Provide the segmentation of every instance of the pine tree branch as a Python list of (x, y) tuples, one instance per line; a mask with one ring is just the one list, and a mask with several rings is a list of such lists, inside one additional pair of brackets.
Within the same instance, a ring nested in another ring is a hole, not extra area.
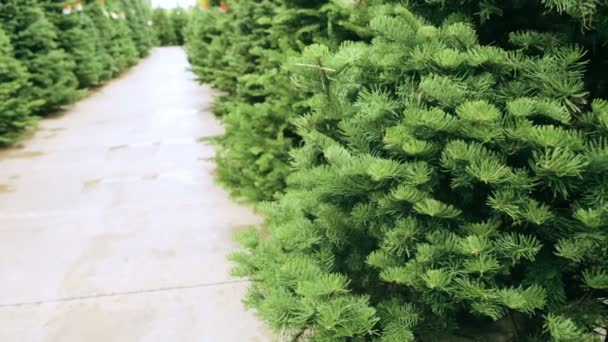
[(326, 73), (326, 69), (323, 65), (322, 61), (320, 57), (317, 57), (318, 65), (318, 67), (323, 77), (323, 83), (324, 89), (328, 98), (332, 97), (331, 96), (331, 91), (330, 89), (331, 81), (329, 77)]
[(296, 63), (295, 66), (306, 67), (311, 68), (315, 68), (321, 70), (321, 71), (336, 72), (337, 70), (330, 68), (325, 67), (318, 65), (302, 63)]

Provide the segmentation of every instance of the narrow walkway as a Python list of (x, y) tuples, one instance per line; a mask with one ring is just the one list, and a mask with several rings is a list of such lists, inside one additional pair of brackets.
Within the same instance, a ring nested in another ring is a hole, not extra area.
[(250, 210), (232, 203), (225, 192), (213, 183), (212, 147), (199, 142), (199, 138), (221, 134), (221, 128), (210, 112), (212, 90), (197, 85), (190, 73), (184, 52), (179, 48), (162, 48), (154, 51), (151, 56), (120, 79), (111, 83), (57, 118), (44, 120), (39, 131), (20, 148), (0, 151), (0, 341), (39, 342), (131, 342), (148, 341), (171, 342), (215, 342), (270, 341), (260, 323), (244, 310), (240, 302), (247, 284), (229, 277), (226, 254), (236, 248), (231, 239), (234, 230), (259, 220)]

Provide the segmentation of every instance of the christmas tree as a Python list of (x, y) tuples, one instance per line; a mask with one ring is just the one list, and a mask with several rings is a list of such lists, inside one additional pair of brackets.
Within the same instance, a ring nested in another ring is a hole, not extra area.
[[(336, 42), (348, 37), (353, 39), (359, 37), (357, 33), (340, 26), (344, 8), (341, 4), (326, 4), (322, 1), (299, 3), (295, 2), (263, 1), (254, 3), (246, 1), (231, 1), (227, 12), (218, 8), (195, 11), (187, 29), (186, 45), (194, 71), (201, 81), (208, 82), (227, 92), (228, 96), (221, 99), (216, 107), (216, 114), (223, 116), (226, 129), (226, 135), (218, 140), (218, 178), (232, 190), (233, 194), (254, 201), (270, 199), (285, 188), (285, 178), (290, 169), (288, 165), (289, 150), (300, 141), (289, 119), (304, 112), (307, 106), (300, 101), (308, 95), (290, 88), (289, 74), (280, 67), (286, 56), (299, 52), (302, 47), (315, 41)], [(324, 24), (329, 22), (331, 17), (339, 23), (330, 27)], [(351, 28), (357, 27), (356, 20), (351, 23)]]
[(44, 12), (36, 0), (8, 0), (0, 2), (0, 25), (8, 35), (14, 48), (15, 57), (20, 60), (29, 72), (32, 85), (32, 98), (42, 101), (39, 107), (35, 109), (35, 113), (46, 114), (76, 99), (79, 94), (77, 90), (78, 82), (73, 72), (75, 67), (74, 63), (64, 51), (59, 48), (58, 42), (57, 29), (46, 17)]
[(236, 81), (238, 70), (229, 70), (223, 60), (228, 54), (224, 52), (231, 42), (229, 41), (232, 28), (231, 18), (215, 8), (208, 10), (195, 10), (192, 15), (186, 30), (186, 40), (185, 44), (189, 59), (192, 65), (192, 69), (196, 75), (199, 81), (213, 84), (217, 88), (227, 91), (234, 92), (236, 85)]
[(103, 54), (102, 57), (104, 68), (102, 79), (108, 79), (120, 73), (137, 61), (139, 54), (131, 37), (131, 31), (126, 22), (126, 14), (118, 2), (90, 0), (84, 8), (93, 20), (99, 34), (97, 41), (98, 47), (98, 51)]
[(126, 14), (127, 23), (131, 32), (131, 37), (136, 47), (140, 57), (146, 56), (153, 45), (153, 32), (148, 23), (151, 19), (151, 15), (149, 12), (149, 8), (140, 0), (121, 0), (121, 4), (123, 9)]
[(81, 88), (85, 88), (98, 83), (101, 79), (103, 72), (104, 65), (102, 60), (103, 54), (98, 51), (97, 47), (98, 33), (92, 20), (85, 11), (81, 2), (74, 3), (63, 0), (44, 0), (40, 2), (44, 4), (47, 17), (51, 20), (58, 29), (59, 46), (63, 49), (70, 55), (75, 63), (74, 73), (78, 79)]
[(133, 33), (128, 23), (128, 19), (130, 16), (126, 13), (126, 9), (117, 1), (108, 4), (108, 8), (110, 12), (110, 19), (112, 19), (113, 27), (114, 28), (112, 38), (113, 45), (112, 46), (111, 53), (115, 58), (120, 57), (117, 66), (121, 71), (135, 64), (139, 58), (139, 54), (133, 38)]
[(300, 56), (290, 58), (287, 66), (299, 91), (315, 94), (307, 101), (311, 111), (294, 120), (303, 144), (291, 152), (293, 170), (288, 179), (289, 188), (280, 201), (262, 206), (269, 219), (263, 233), (253, 228), (240, 234), (239, 239), (248, 250), (233, 256), (238, 265), (234, 272), (253, 281), (247, 301), (270, 326), (294, 340), (329, 341), (594, 341), (596, 328), (606, 326), (608, 278), (608, 195), (607, 133), (608, 101), (590, 95), (600, 81), (586, 79), (585, 51), (565, 37), (551, 32), (517, 31), (506, 34), (509, 48), (482, 44), (473, 21), (465, 12), (443, 18), (427, 4), (411, 6), (429, 17), (419, 16), (403, 6), (369, 2), (351, 6), (369, 20), (371, 39), (344, 43), (337, 49), (319, 43), (308, 46)]
[[(253, 19), (259, 16), (269, 18), (275, 14), (278, 8), (277, 4), (270, 1), (256, 2), (232, 2), (230, 11), (226, 13), (218, 9), (196, 13), (204, 19), (199, 19), (199, 33), (206, 31), (210, 32), (211, 41), (200, 41), (196, 38), (191, 39), (191, 46), (201, 50), (188, 49), (193, 60), (194, 70), (201, 79), (212, 79), (216, 85), (229, 93), (228, 97), (223, 98), (217, 108), (219, 112), (225, 113), (224, 120), (227, 134), (218, 141), (220, 149), (218, 153), (218, 175), (220, 180), (234, 189), (239, 189), (233, 194), (250, 199), (260, 199), (272, 196), (277, 189), (284, 186), (283, 182), (288, 170), (286, 163), (287, 153), (292, 144), (291, 137), (285, 135), (292, 97), (288, 92), (282, 91), (272, 98), (267, 97), (281, 86), (289, 83), (288, 77), (278, 72), (279, 62), (264, 54), (273, 52), (269, 48), (272, 44), (266, 30), (271, 26), (268, 20), (255, 23)], [(278, 81), (276, 85), (263, 84), (273, 78)], [(244, 167), (239, 172), (234, 172), (234, 167)], [(214, 32), (222, 32), (222, 36), (215, 36)], [(205, 18), (214, 18), (212, 22)]]
[(234, 272), (253, 281), (246, 303), (283, 338), (299, 341), (595, 341), (608, 324), (608, 250), (607, 143), (608, 91), (606, 74), (608, 31), (607, 5), (593, 0), (517, 1), (407, 1), (407, 8), (398, 1), (232, 1), (227, 8), (195, 11), (186, 32), (186, 48), (198, 78), (227, 92), (214, 109), (226, 126), (226, 135), (218, 140), (218, 178), (237, 195), (253, 201), (279, 199), (260, 205), (268, 219), (263, 228), (246, 230), (237, 236), (246, 250), (231, 257), (238, 264)]
[(156, 8), (153, 12), (152, 19), (158, 40), (161, 46), (169, 46), (177, 44), (177, 39), (176, 32), (172, 24), (169, 12), (167, 10), (160, 8)]
[(24, 130), (33, 125), (35, 121), (31, 115), (32, 109), (38, 107), (39, 103), (30, 97), (31, 87), (28, 81), (29, 77), (26, 70), (19, 61), (14, 58), (13, 53), (13, 49), (7, 36), (0, 28), (0, 146), (8, 145), (16, 141)]
[(602, 72), (608, 65), (608, 4), (592, 0), (512, 1), (508, 2), (468, 0), (461, 4), (453, 3), (440, 5), (440, 2), (414, 1), (409, 5), (427, 18), (436, 22), (440, 21), (449, 16), (458, 15), (466, 15), (470, 23), (474, 25), (480, 34), (480, 41), (485, 44), (498, 44), (509, 48), (511, 35), (515, 32), (523, 30), (534, 30), (543, 34), (536, 36), (537, 40), (544, 40), (544, 44), (552, 44), (552, 37), (543, 33), (558, 34), (563, 41), (580, 46), (585, 49), (588, 62), (586, 81), (586, 87), (592, 97), (608, 97), (608, 84)]
[(188, 13), (184, 9), (180, 8), (175, 8), (177, 9), (172, 10), (170, 14), (169, 19), (171, 23), (171, 26), (175, 33), (175, 38), (176, 36), (175, 43), (177, 45), (184, 45), (184, 31), (186, 26), (188, 22)]
[(101, 81), (108, 80), (118, 73), (119, 71), (111, 51), (113, 43), (112, 40), (112, 32), (114, 28), (109, 17), (110, 15), (103, 4), (99, 1), (95, 0), (86, 1), (85, 7), (85, 11), (92, 21), (96, 32), (94, 41), (98, 59), (101, 63), (102, 67), (99, 77)]

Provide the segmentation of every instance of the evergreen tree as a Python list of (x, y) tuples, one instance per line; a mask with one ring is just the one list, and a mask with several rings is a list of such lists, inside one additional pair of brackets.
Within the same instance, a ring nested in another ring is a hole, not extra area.
[(223, 59), (230, 54), (225, 52), (230, 43), (230, 33), (232, 29), (231, 17), (226, 16), (217, 9), (208, 10), (195, 10), (192, 15), (186, 30), (186, 48), (193, 70), (200, 82), (210, 83), (217, 88), (225, 91), (234, 92), (236, 88), (236, 81), (239, 69), (230, 71)]
[(188, 13), (184, 9), (180, 8), (176, 8), (170, 12), (169, 18), (171, 23), (171, 26), (175, 33), (175, 45), (184, 45), (184, 31), (186, 26), (188, 22)]
[[(210, 83), (230, 94), (218, 102), (215, 113), (224, 118), (227, 134), (218, 140), (219, 151), (217, 159), (219, 180), (231, 189), (235, 195), (256, 201), (270, 199), (285, 188), (285, 176), (289, 173), (288, 160), (288, 151), (300, 141), (290, 122), (291, 118), (304, 112), (307, 106), (300, 102), (308, 95), (290, 88), (289, 74), (280, 67), (287, 55), (296, 53), (304, 46), (315, 41), (333, 42), (342, 40), (346, 37), (356, 38), (360, 35), (350, 29), (357, 26), (355, 19), (349, 28), (339, 26), (345, 9), (342, 4), (327, 4), (323, 1), (310, 1), (305, 3), (272, 1), (268, 0), (259, 2), (241, 1), (231, 1), (228, 13), (217, 9), (195, 11), (187, 29), (186, 45), (194, 71), (201, 81)], [(324, 24), (333, 18), (339, 23), (330, 27)]]
[[(608, 67), (608, 13), (608, 3), (594, 0), (508, 1), (467, 0), (459, 3), (454, 2), (448, 3), (421, 1), (411, 1), (409, 6), (436, 23), (451, 15), (466, 15), (470, 23), (475, 25), (480, 33), (480, 41), (485, 44), (499, 44), (503, 46), (510, 46), (510, 35), (514, 32), (531, 29), (540, 32), (545, 32), (558, 34), (562, 40), (581, 46), (586, 50), (586, 58), (589, 62), (585, 83), (591, 95), (595, 97), (608, 97), (608, 85), (602, 71)], [(545, 44), (551, 44), (550, 40)]]
[(97, 55), (101, 63), (102, 67), (99, 77), (101, 81), (107, 80), (118, 74), (119, 70), (115, 60), (111, 52), (113, 43), (112, 38), (113, 25), (109, 17), (110, 15), (105, 6), (97, 0), (88, 0), (85, 6), (85, 10), (87, 14), (91, 19), (95, 27), (96, 34), (94, 35)]
[(151, 19), (146, 7), (141, 0), (121, 0), (121, 4), (127, 16), (127, 23), (131, 32), (131, 36), (140, 57), (146, 56), (153, 45), (152, 31), (148, 25), (148, 23)]
[[(99, 35), (92, 20), (83, 9), (82, 5), (78, 6), (72, 6), (73, 1), (57, 0), (44, 0), (43, 3), (48, 17), (58, 29), (59, 46), (63, 49), (70, 55), (75, 63), (74, 73), (78, 79), (81, 88), (85, 88), (98, 83), (102, 77), (104, 65), (102, 60), (103, 55), (97, 48), (97, 42)], [(70, 5), (71, 10), (63, 14), (63, 9)]]
[(39, 105), (30, 97), (31, 87), (28, 81), (29, 77), (26, 70), (19, 61), (14, 58), (13, 53), (13, 49), (6, 34), (0, 28), (0, 145), (4, 146), (13, 143), (25, 129), (33, 125), (35, 121), (31, 115), (32, 109)]
[(122, 17), (124, 11), (118, 2), (90, 0), (85, 8), (93, 20), (99, 34), (98, 45), (98, 50), (104, 53), (102, 57), (104, 68), (102, 79), (108, 79), (120, 73), (136, 62), (139, 54), (131, 37), (131, 32), (126, 22), (126, 11)]
[[(271, 23), (267, 21), (254, 22), (256, 18), (269, 18), (277, 14), (278, 8), (277, 4), (270, 1), (256, 3), (244, 2), (232, 2), (230, 11), (226, 13), (216, 9), (211, 12), (218, 17), (219, 30), (224, 32), (225, 36), (211, 42), (204, 60), (211, 61), (211, 65), (201, 65), (202, 69), (194, 69), (200, 75), (218, 75), (216, 82), (231, 94), (222, 100), (218, 110), (223, 112), (226, 134), (218, 141), (219, 149), (217, 158), (219, 179), (233, 189), (239, 189), (233, 194), (250, 199), (258, 200), (272, 197), (276, 191), (284, 186), (283, 181), (289, 169), (285, 163), (288, 151), (294, 142), (288, 132), (291, 100), (298, 101), (284, 86), (289, 83), (288, 76), (279, 71), (279, 61), (271, 48), (272, 43), (267, 31)], [(276, 85), (268, 85), (270, 78), (275, 78)]]
[(0, 3), (0, 25), (9, 36), (14, 49), (15, 57), (20, 60), (29, 72), (32, 85), (32, 98), (42, 100), (41, 104), (34, 112), (41, 114), (46, 114), (78, 98), (77, 88), (78, 82), (73, 72), (75, 66), (73, 62), (65, 52), (59, 48), (58, 43), (57, 30), (51, 22), (47, 19), (43, 10), (36, 0), (5, 0)]
[(234, 272), (253, 281), (247, 301), (270, 326), (295, 340), (334, 341), (593, 341), (595, 328), (607, 325), (608, 265), (608, 163), (607, 129), (608, 103), (586, 91), (584, 50), (571, 44), (568, 38), (549, 32), (519, 31), (508, 34), (509, 49), (482, 44), (467, 15), (449, 15), (441, 22), (425, 4), (418, 8), (433, 21), (415, 15), (404, 6), (366, 2), (350, 5), (369, 21), (370, 40), (343, 43), (334, 52), (331, 45), (313, 44), (286, 64), (299, 91), (314, 94), (307, 102), (310, 112), (294, 120), (303, 144), (291, 153), (294, 171), (288, 178), (289, 190), (278, 202), (263, 206), (268, 218), (265, 234), (251, 228), (238, 236), (247, 251), (232, 256), (238, 265)]
[(158, 40), (161, 46), (169, 46), (177, 44), (177, 38), (175, 30), (172, 25), (172, 21), (171, 20), (167, 10), (159, 8), (155, 8), (153, 12), (152, 18), (157, 37), (157, 41)]
[(607, 100), (605, 65), (608, 28), (605, 4), (591, 0), (519, 1), (407, 1), (407, 8), (395, 1), (231, 1), (227, 14), (217, 9), (195, 11), (186, 32), (186, 46), (197, 77), (229, 93), (218, 101), (216, 112), (226, 125), (226, 135), (218, 141), (218, 178), (238, 195), (256, 201), (271, 199), (289, 186), (277, 202), (261, 205), (269, 220), (262, 231), (253, 228), (238, 235), (246, 250), (233, 256), (236, 274), (253, 280), (247, 302), (274, 330), (295, 341), (596, 341), (595, 329), (608, 326), (608, 258), (607, 137)]
[(126, 12), (126, 9), (121, 5), (119, 1), (108, 3), (108, 7), (110, 11), (110, 18), (113, 20), (114, 28), (112, 39), (113, 43), (111, 53), (115, 56), (121, 57), (119, 65), (118, 63), (119, 70), (123, 71), (137, 62), (139, 55), (137, 48), (133, 39), (133, 33), (128, 23), (129, 16)]

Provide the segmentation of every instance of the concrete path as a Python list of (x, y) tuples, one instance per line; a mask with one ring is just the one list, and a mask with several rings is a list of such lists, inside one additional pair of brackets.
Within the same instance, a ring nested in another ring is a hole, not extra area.
[(0, 151), (0, 342), (135, 342), (144, 341), (179, 342), (270, 341), (263, 328), (240, 304), (247, 284), (229, 277), (226, 254), (235, 249), (231, 237), (235, 229), (259, 221), (251, 210), (232, 203), (225, 192), (213, 184), (213, 148), (197, 141), (202, 137), (221, 135), (221, 127), (209, 111), (212, 99), (212, 90), (197, 85), (187, 70), (185, 53), (179, 48), (160, 48), (130, 72), (76, 105), (62, 116), (42, 121), (40, 130), (19, 149)]

